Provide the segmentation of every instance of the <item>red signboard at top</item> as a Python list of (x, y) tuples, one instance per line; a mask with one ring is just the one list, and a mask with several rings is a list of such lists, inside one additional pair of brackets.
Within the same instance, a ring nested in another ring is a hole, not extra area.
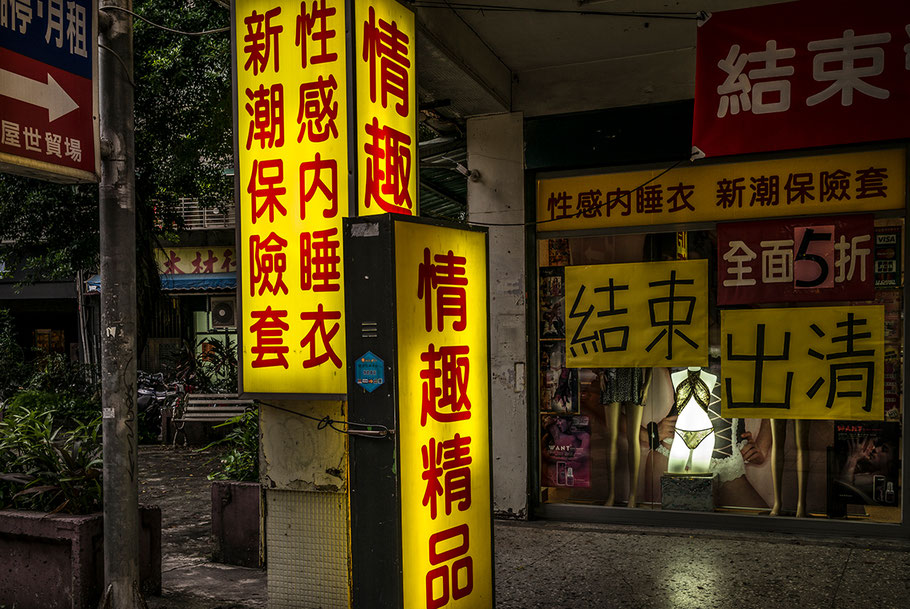
[(910, 3), (891, 0), (869, 0), (862, 2), (840, 0), (802, 1), (714, 13), (698, 28), (693, 152), (696, 156), (715, 156), (833, 145), (910, 137), (910, 12)]

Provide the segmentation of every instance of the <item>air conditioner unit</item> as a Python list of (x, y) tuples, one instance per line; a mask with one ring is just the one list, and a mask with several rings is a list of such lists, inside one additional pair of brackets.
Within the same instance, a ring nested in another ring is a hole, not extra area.
[(212, 297), (210, 302), (211, 310), (212, 326), (215, 328), (231, 328), (236, 326), (236, 310), (234, 297)]

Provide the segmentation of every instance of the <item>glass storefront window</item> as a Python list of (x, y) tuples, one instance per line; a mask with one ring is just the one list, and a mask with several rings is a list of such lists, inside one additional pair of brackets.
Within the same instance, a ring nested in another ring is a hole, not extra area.
[[(900, 522), (900, 475), (902, 363), (903, 218), (877, 218), (866, 215), (741, 224), (707, 230), (547, 238), (538, 240), (539, 488), (541, 503), (578, 504), (863, 520), (871, 522)], [(639, 281), (654, 287), (650, 269), (672, 260), (701, 262), (703, 290), (698, 308), (685, 300), (685, 286), (662, 300), (634, 294)], [(674, 357), (662, 366), (669, 336), (679, 348), (702, 354), (688, 362)], [(648, 362), (632, 366), (628, 354), (637, 348)]]

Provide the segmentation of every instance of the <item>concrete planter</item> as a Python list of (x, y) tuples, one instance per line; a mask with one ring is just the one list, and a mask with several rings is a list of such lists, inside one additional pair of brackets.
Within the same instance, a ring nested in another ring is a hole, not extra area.
[[(20, 609), (94, 609), (98, 605), (104, 585), (103, 540), (103, 518), (102, 514), (80, 515), (56, 515), (20, 510), (0, 510), (0, 605)], [(161, 513), (159, 507), (140, 507), (140, 571), (141, 587), (144, 594), (161, 595)]]
[(211, 485), (213, 558), (217, 562), (255, 568), (263, 567), (265, 563), (264, 547), (262, 545), (262, 487), (256, 482), (213, 481)]

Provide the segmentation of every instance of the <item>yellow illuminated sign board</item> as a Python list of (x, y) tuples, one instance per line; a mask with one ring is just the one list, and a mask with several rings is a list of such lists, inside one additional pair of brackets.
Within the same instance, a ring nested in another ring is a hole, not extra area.
[(448, 607), (487, 609), (493, 606), (489, 419), (486, 234), (407, 222), (397, 222), (394, 226), (398, 329), (399, 441), (402, 538), (403, 599), (405, 608)]
[(676, 366), (708, 366), (708, 269), (706, 260), (660, 262), (572, 266), (565, 267), (566, 362), (568, 367), (577, 368)]
[(539, 231), (544, 231), (740, 220), (785, 216), (903, 209), (905, 204), (906, 154), (904, 148), (875, 151), (721, 164), (694, 164), (665, 172), (664, 168), (640, 171), (542, 179), (537, 182), (537, 218)]
[(295, 2), (240, 0), (234, 3), (235, 99), (240, 269), (238, 285), (241, 302), (242, 390), (247, 393), (345, 394), (346, 386), (344, 306), (341, 221), (348, 209), (348, 160), (345, 1)]
[(357, 97), (356, 108), (357, 171), (358, 179), (358, 215), (370, 215), (388, 212), (409, 215), (417, 215), (419, 160), (417, 146), (417, 105), (415, 59), (416, 39), (415, 18), (413, 12), (395, 0), (354, 0), (354, 35), (355, 43), (354, 60)]
[(884, 420), (884, 309), (881, 305), (729, 310), (721, 312), (721, 368), (722, 416), (726, 418), (818, 419), (847, 420)]

